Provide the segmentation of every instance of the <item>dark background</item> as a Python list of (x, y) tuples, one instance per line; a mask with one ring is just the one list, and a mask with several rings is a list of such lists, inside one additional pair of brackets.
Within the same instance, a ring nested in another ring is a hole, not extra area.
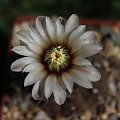
[(11, 33), (12, 27), (13, 22), (20, 16), (27, 15), (49, 15), (49, 16), (53, 15), (64, 16), (68, 16), (74, 13), (78, 14), (80, 17), (85, 18), (107, 19), (118, 20), (120, 19), (120, 0), (0, 0), (0, 29), (8, 35), (12, 34)]

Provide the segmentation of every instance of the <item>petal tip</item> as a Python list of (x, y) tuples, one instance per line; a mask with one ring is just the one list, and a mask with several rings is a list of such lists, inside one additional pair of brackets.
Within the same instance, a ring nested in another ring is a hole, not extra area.
[(21, 34), (22, 30), (15, 33), (17, 34), (15, 35), (19, 36)]
[(38, 16), (37, 15), (36, 20), (42, 19), (42, 18), (46, 16)]
[(72, 92), (72, 90), (69, 90), (70, 95)]
[(99, 49), (102, 50), (103, 48), (104, 47), (100, 46)]
[(101, 77), (101, 75), (100, 73), (97, 77), (97, 81), (100, 81)]
[(49, 97), (47, 93), (45, 91), (45, 98), (48, 99)]
[(98, 52), (102, 51), (103, 49), (104, 48), (100, 45), (99, 44), (97, 50), (98, 48)]
[(45, 94), (46, 99), (48, 100), (49, 97)]
[(48, 18), (46, 15), (46, 22), (50, 21), (51, 20), (49, 16)]
[(32, 94), (32, 98), (37, 101), (38, 99), (39, 101), (39, 97), (34, 95), (35, 94)]
[(14, 48), (12, 48), (11, 51), (14, 51)]
[(30, 86), (29, 85), (26, 81), (25, 79), (24, 83), (24, 87)]
[(59, 105), (65, 104), (64, 103), (66, 99), (66, 96), (65, 99), (59, 98), (55, 99), (55, 102)]
[(17, 67), (15, 63), (13, 62), (11, 65), (10, 70), (14, 71), (15, 72), (20, 72), (21, 70), (21, 69)]
[(65, 104), (63, 103), (65, 102), (57, 101), (55, 102), (59, 105)]
[(78, 27), (86, 28), (86, 25), (81, 25)]
[(79, 20), (79, 18), (77, 14), (73, 14), (68, 18), (72, 19)]
[(10, 68), (10, 70), (14, 71), (13, 63)]
[(91, 83), (88, 87), (88, 89), (92, 89), (93, 87), (93, 85)]
[(78, 17), (78, 15), (74, 13), (70, 16), (73, 17)]

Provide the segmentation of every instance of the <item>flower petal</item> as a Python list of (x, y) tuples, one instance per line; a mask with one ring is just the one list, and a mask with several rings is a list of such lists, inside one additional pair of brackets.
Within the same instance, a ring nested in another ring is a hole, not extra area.
[(59, 85), (62, 85), (60, 86), (64, 89), (66, 89), (66, 87), (63, 81), (62, 74), (58, 74), (60, 75), (56, 75), (57, 81)]
[(96, 54), (102, 50), (102, 47), (100, 45), (96, 44), (86, 44), (80, 48), (77, 52), (73, 53), (75, 56), (79, 56), (80, 55), (82, 57), (89, 57)]
[(25, 79), (24, 86), (28, 86), (33, 84), (37, 82), (42, 80), (46, 73), (45, 71), (41, 70), (35, 70), (37, 71), (33, 71), (29, 73)]
[(25, 66), (23, 70), (23, 72), (32, 72), (36, 70), (36, 69), (41, 70), (45, 69), (44, 68), (44, 67), (41, 63), (37, 62), (33, 63), (30, 64)]
[(67, 93), (66, 92), (65, 88), (64, 90), (63, 87), (59, 84), (60, 83), (56, 80), (53, 93), (54, 95), (55, 100), (57, 104), (61, 105), (65, 102)]
[(34, 42), (35, 43), (30, 43), (32, 42), (28, 43), (28, 45), (31, 51), (35, 52), (35, 53), (40, 55), (41, 54), (43, 53), (43, 48), (41, 46)]
[(36, 100), (38, 100), (43, 99), (44, 95), (44, 88), (45, 80), (47, 76), (46, 75), (43, 79), (35, 83), (35, 84), (32, 90), (32, 97)]
[(95, 67), (91, 66), (86, 66), (85, 68), (86, 72), (87, 70), (89, 74), (88, 75), (88, 79), (93, 82), (99, 81), (101, 78), (101, 74), (100, 73)]
[[(31, 38), (31, 36), (29, 35), (29, 33), (25, 31), (20, 31), (17, 33), (17, 36), (22, 42), (26, 43), (32, 51), (39, 53), (41, 51), (41, 46), (37, 44), (36, 42), (34, 42), (35, 39), (34, 38)], [(32, 29), (32, 27), (29, 26), (29, 31), (30, 31), (30, 33), (34, 34), (34, 29)], [(42, 46), (46, 46), (43, 43)], [(39, 43), (41, 43), (39, 39)], [(36, 35), (34, 35), (35, 37)], [(38, 49), (40, 49), (38, 50)], [(31, 29), (30, 29), (31, 28)], [(32, 30), (33, 30), (33, 31)], [(33, 33), (32, 32), (33, 32)]]
[(88, 80), (87, 75), (84, 74), (79, 70), (74, 69), (69, 71), (69, 75), (74, 82), (80, 86), (84, 87), (85, 88), (89, 88), (87, 89), (93, 88), (92, 85), (92, 83)]
[(16, 33), (16, 35), (18, 38), (19, 39), (23, 42), (27, 44), (30, 42), (34, 42), (33, 41), (28, 32), (26, 31), (20, 31)]
[(75, 41), (74, 41), (71, 43), (73, 47), (72, 52), (73, 53), (80, 49), (80, 48), (86, 44), (90, 44), (98, 42), (97, 41), (97, 33), (94, 31), (89, 31), (85, 32), (84, 34), (82, 34), (80, 38)]
[(59, 17), (56, 22), (56, 31), (58, 43), (62, 44), (63, 42), (63, 40), (65, 32), (64, 25), (62, 23), (64, 19), (61, 17)]
[(86, 43), (95, 42), (97, 39), (97, 32), (93, 31), (88, 31), (84, 33), (80, 38), (82, 40), (86, 41)]
[(54, 44), (55, 41), (56, 43), (55, 39), (56, 41), (56, 27), (54, 23), (50, 17), (46, 17), (46, 26), (48, 33), (50, 37)]
[(45, 83), (45, 78), (46, 80), (47, 76), (46, 74), (40, 82), (40, 84), (38, 90), (38, 94), (41, 99), (42, 100), (44, 96)]
[(38, 44), (43, 47), (44, 46), (46, 46), (46, 43), (45, 42), (40, 35), (36, 28), (31, 25), (29, 25), (29, 29), (30, 35), (34, 41)]
[(45, 81), (45, 97), (48, 99), (51, 95), (53, 91), (55, 84), (56, 76), (54, 75), (50, 75), (50, 77), (49, 75)]
[(46, 27), (45, 18), (47, 17), (43, 16), (40, 16), (36, 18), (36, 25), (37, 29), (39, 32), (39, 33), (44, 40), (49, 44), (51, 43), (50, 39), (47, 32)]
[(86, 25), (80, 25), (79, 27), (74, 30), (71, 34), (69, 38), (69, 44), (72, 44), (73, 42), (77, 42), (80, 37), (83, 33), (85, 29)]
[(34, 52), (40, 56), (43, 52), (44, 48), (43, 48), (37, 44), (35, 43), (31, 43), (33, 44), (29, 43), (29, 46), (30, 50)]
[(34, 99), (35, 100), (39, 100), (40, 96), (39, 98), (38, 91), (40, 83), (40, 81), (38, 81), (38, 83), (37, 81), (33, 87), (32, 92), (32, 96)]
[(66, 36), (70, 34), (75, 28), (79, 26), (79, 19), (77, 15), (76, 14), (72, 14), (67, 21), (65, 28), (65, 34)]
[(12, 63), (11, 68), (12, 72), (13, 71), (19, 72), (22, 71), (25, 66), (31, 63), (39, 61), (37, 59), (29, 57), (22, 57), (24, 58), (19, 59)]
[(67, 72), (64, 72), (62, 75), (63, 81), (66, 86), (66, 87), (71, 94), (73, 90), (73, 86), (74, 84), (71, 78), (71, 76), (70, 78)]
[(11, 50), (18, 54), (25, 56), (37, 57), (37, 55), (33, 52), (29, 50), (26, 46), (16, 46)]
[(72, 62), (73, 64), (78, 65), (92, 65), (90, 61), (84, 58), (79, 57), (75, 57)]

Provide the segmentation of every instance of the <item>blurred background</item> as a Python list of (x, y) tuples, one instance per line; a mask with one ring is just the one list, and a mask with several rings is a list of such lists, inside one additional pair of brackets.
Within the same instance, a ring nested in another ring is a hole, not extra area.
[[(120, 58), (120, 0), (32, 0), (19, 0), (21, 1), (13, 0), (0, 0), (0, 61), (1, 66), (0, 77), (1, 75), (0, 83), (1, 87), (0, 87), (2, 95), (2, 115), (1, 119), (4, 120), (120, 120)], [(47, 16), (51, 16), (54, 18), (58, 16), (62, 16), (67, 18), (74, 13), (79, 14), (81, 24), (86, 24), (88, 30), (92, 28), (93, 29), (99, 32), (100, 43), (102, 44), (104, 48), (102, 52), (98, 55), (90, 58), (92, 62), (100, 71), (102, 75), (102, 78), (100, 82), (94, 84), (94, 89), (90, 90), (87, 90), (80, 87), (76, 86), (74, 91), (72, 95), (69, 95), (65, 104), (61, 106), (56, 105), (56, 104), (52, 98), (48, 101), (44, 100), (37, 102), (31, 99), (31, 87), (24, 88), (23, 84), (26, 74), (19, 73), (15, 73), (10, 70), (10, 66), (12, 62), (21, 57), (11, 52), (11, 48), (16, 44), (16, 39), (15, 35), (16, 31), (22, 29), (26, 29), (27, 24), (33, 22), (36, 16), (42, 15)]]

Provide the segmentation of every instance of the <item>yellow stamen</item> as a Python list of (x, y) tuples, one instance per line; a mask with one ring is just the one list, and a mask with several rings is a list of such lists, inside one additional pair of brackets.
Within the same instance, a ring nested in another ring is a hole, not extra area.
[(66, 49), (61, 47), (62, 46), (59, 46), (52, 48), (46, 52), (45, 56), (45, 60), (44, 60), (46, 64), (47, 62), (48, 67), (50, 71), (55, 71), (60, 72), (60, 71), (65, 69), (68, 65), (69, 63), (70, 57), (67, 50)]

